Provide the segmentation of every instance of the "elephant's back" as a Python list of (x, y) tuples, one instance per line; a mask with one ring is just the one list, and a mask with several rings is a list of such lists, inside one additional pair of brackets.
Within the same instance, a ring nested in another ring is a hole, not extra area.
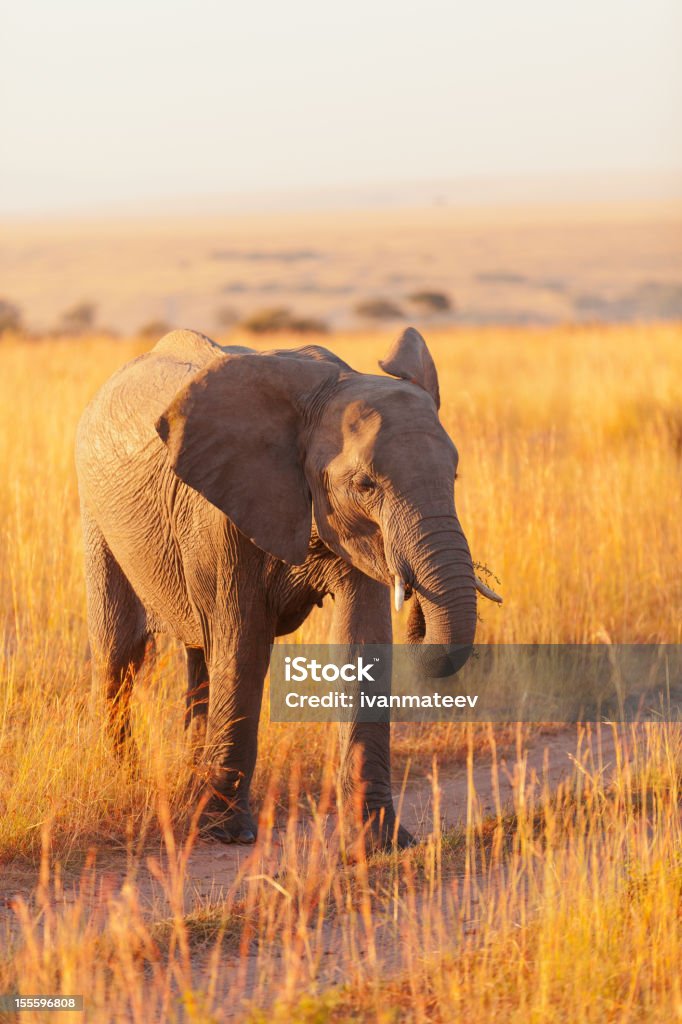
[[(80, 420), (76, 442), (76, 460), (81, 501), (98, 528), (130, 584), (155, 622), (163, 622), (183, 639), (196, 639), (196, 626), (182, 581), (181, 556), (173, 531), (173, 508), (187, 502), (188, 488), (175, 477), (164, 446), (154, 425), (181, 388), (223, 352), (220, 347), (199, 335), (184, 331), (165, 336), (152, 350), (125, 365), (106, 382), (87, 407)], [(209, 506), (208, 514), (216, 514)]]
[(76, 443), (76, 460), (80, 473), (86, 471), (89, 464), (104, 459), (110, 466), (135, 457), (148, 447), (162, 447), (154, 426), (180, 389), (215, 359), (223, 355), (223, 349), (203, 335), (188, 330), (178, 330), (167, 334), (148, 352), (127, 363), (112, 375), (99, 390), (83, 412), (78, 427)]
[(222, 352), (208, 340), (185, 331), (166, 336), (156, 347), (128, 363), (100, 388), (81, 417), (76, 442), (76, 459), (81, 501), (146, 611), (149, 623), (162, 624), (181, 639), (195, 642), (201, 636), (182, 581), (181, 556), (174, 534), (173, 508), (187, 504), (186, 487), (174, 476), (164, 445), (154, 426), (179, 390)]
[(200, 367), (207, 365), (210, 361), (223, 353), (223, 348), (201, 333), (185, 329), (170, 331), (159, 340), (148, 355), (157, 355), (182, 362), (188, 360)]
[(160, 339), (149, 354), (183, 362), (190, 361), (201, 370), (216, 358), (226, 354), (231, 355), (247, 354), (254, 353), (253, 349), (243, 346), (221, 346), (206, 336), (198, 332), (184, 329), (179, 329), (168, 333)]

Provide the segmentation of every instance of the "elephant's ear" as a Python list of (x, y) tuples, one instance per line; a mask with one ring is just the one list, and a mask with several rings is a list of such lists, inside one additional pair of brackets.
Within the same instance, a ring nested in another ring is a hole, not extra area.
[(438, 377), (434, 361), (422, 336), (414, 327), (408, 327), (393, 345), (386, 358), (379, 361), (379, 366), (388, 374), (414, 383), (430, 394), (434, 401), (437, 409), (440, 407), (440, 399)]
[(175, 474), (228, 516), (238, 529), (263, 550), (288, 563), (299, 564), (306, 560), (311, 529), (311, 494), (303, 469), (303, 418), (309, 400), (335, 381), (339, 372), (334, 365), (312, 360), (253, 354), (226, 356), (215, 360), (178, 393), (155, 427), (166, 446)]

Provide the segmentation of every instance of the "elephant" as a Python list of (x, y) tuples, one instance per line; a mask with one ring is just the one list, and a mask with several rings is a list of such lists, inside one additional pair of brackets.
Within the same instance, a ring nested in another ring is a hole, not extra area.
[[(457, 450), (439, 421), (439, 385), (435, 364), (420, 332), (409, 327), (379, 364), (384, 375), (360, 373), (328, 350), (314, 345), (262, 352), (239, 346), (220, 346), (201, 333), (176, 329), (113, 375), (85, 409), (77, 430), (76, 459), (84, 540), (87, 614), (94, 694), (108, 709), (109, 730), (119, 754), (130, 743), (130, 692), (155, 634), (169, 634), (185, 646), (187, 671), (186, 724), (203, 773), (200, 832), (224, 842), (254, 843), (258, 831), (249, 800), (264, 682), (275, 637), (295, 632), (316, 605), (333, 598), (331, 641), (339, 644), (392, 643), (391, 593), (398, 609), (409, 598), (408, 642), (427, 645), (458, 645), (462, 664), (472, 647), (477, 619), (476, 592), (488, 589), (475, 577), (471, 554), (454, 507)], [(389, 723), (352, 722), (341, 727), (341, 791), (358, 813), (358, 824), (381, 846), (409, 847), (415, 839), (396, 819), (391, 790)]]

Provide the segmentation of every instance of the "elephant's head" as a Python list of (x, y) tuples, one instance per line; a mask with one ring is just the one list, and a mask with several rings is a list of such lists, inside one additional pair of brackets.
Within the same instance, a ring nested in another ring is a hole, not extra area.
[(422, 336), (410, 327), (380, 364), (389, 376), (359, 374), (326, 350), (311, 347), (289, 352), (219, 356), (180, 393), (156, 425), (177, 475), (220, 509), (261, 549), (290, 564), (301, 564), (308, 554), (313, 508), (318, 535), (330, 549), (364, 573), (392, 587), (398, 609), (406, 593), (415, 595), (407, 631), (410, 642), (450, 646), (449, 654), (432, 647), (430, 675), (449, 675), (467, 658), (475, 635), (477, 586), (469, 548), (456, 513), (453, 495), (458, 453), (438, 419), (439, 393), (436, 368)]

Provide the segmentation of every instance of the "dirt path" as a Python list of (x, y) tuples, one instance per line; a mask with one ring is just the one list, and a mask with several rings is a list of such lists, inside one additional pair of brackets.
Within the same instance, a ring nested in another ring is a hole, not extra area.
[[(408, 908), (384, 893), (374, 904), (371, 929), (364, 929), (342, 912), (303, 924), (300, 941), (285, 948), (272, 941), (265, 949), (256, 939), (238, 958), (234, 947), (223, 950), (213, 962), (208, 948), (194, 950), (192, 963), (198, 989), (208, 987), (208, 979), (218, 977), (227, 1017), (239, 1017), (246, 1002), (264, 1005), (285, 983), (303, 991), (311, 981), (326, 987), (347, 981), (351, 967), (356, 976), (364, 969), (391, 971), (405, 965), (409, 950), (404, 936), (419, 934), (418, 946), (422, 953), (442, 946), (445, 937), (462, 927), (461, 887), (456, 879), (443, 878), (440, 892), (430, 895), (427, 909), (418, 893)], [(539, 795), (543, 787), (553, 791), (577, 771), (601, 772), (607, 782), (616, 765), (616, 738), (612, 729), (606, 727), (582, 734), (580, 756), (576, 762), (579, 734), (576, 726), (534, 735), (527, 744), (491, 756), (490, 751), (476, 754), (469, 766), (443, 768), (438, 777), (436, 805), (443, 827), (449, 829), (465, 823), (468, 813), (482, 819), (511, 808), (515, 794)], [(244, 899), (254, 878), (276, 880), (287, 872), (292, 839), (283, 826), (276, 829), (268, 849), (221, 845), (215, 842), (197, 842), (188, 858), (183, 886), (185, 910)], [(414, 778), (394, 798), (403, 822), (416, 836), (430, 835), (434, 816), (434, 786), (431, 778)], [(134, 879), (139, 901), (150, 921), (170, 916), (168, 897), (146, 860), (137, 864)], [(92, 899), (99, 907), (112, 898), (117, 898), (131, 872), (125, 856), (106, 854), (100, 861)], [(27, 897), (33, 887), (26, 871), (7, 870), (0, 883), (0, 925), (10, 926), (12, 897), (18, 892)], [(296, 860), (304, 866), (312, 825), (302, 819), (296, 833)], [(439, 923), (433, 934), (425, 935), (422, 924), (427, 917), (432, 932), (434, 919)], [(474, 911), (464, 923), (465, 930), (477, 928)], [(329, 835), (334, 834), (335, 819), (330, 816), (325, 825)], [(621, 745), (627, 734), (622, 729), (617, 740)], [(65, 885), (65, 903), (73, 898)]]
[[(305, 925), (306, 937), (284, 949), (270, 944), (253, 945), (245, 955), (220, 958), (219, 968), (197, 953), (199, 977), (218, 976), (225, 1019), (240, 1018), (244, 1005), (266, 1007), (277, 991), (305, 991), (309, 988), (327, 989), (377, 972), (390, 973), (410, 966), (411, 949), (418, 948), (421, 956), (450, 945), (459, 928), (470, 934), (478, 928), (478, 897), (472, 889), (464, 896), (461, 876), (444, 875), (436, 893), (417, 888), (408, 902), (401, 893), (393, 900), (385, 890), (373, 903), (370, 926), (366, 930), (356, 916), (354, 931), (345, 914), (330, 914), (320, 923), (313, 919)], [(529, 744), (493, 757), (480, 754), (470, 767), (451, 767), (439, 776), (437, 791), (438, 810), (444, 830), (465, 824), (468, 809), (477, 819), (510, 809), (522, 789), (526, 801), (539, 796), (544, 788), (552, 792), (579, 772), (600, 773), (607, 782), (616, 766), (616, 738), (612, 730), (604, 728), (583, 736), (578, 750), (578, 730), (573, 727), (536, 735)], [(411, 781), (402, 793), (394, 793), (395, 803), (402, 806), (402, 820), (416, 835), (426, 836), (431, 833), (434, 814), (434, 781), (423, 778)], [(215, 851), (202, 844), (192, 854), (192, 872), (198, 885), (216, 883)], [(230, 850), (223, 853), (219, 872), (226, 889), (239, 877), (240, 851)], [(473, 880), (474, 891), (480, 882), (485, 889), (505, 885), (504, 868), (499, 868), (490, 876)], [(249, 867), (250, 872), (273, 870), (273, 864), (258, 863), (257, 853)], [(462, 898), (469, 909), (462, 919)], [(370, 882), (376, 894), (382, 883)], [(621, 731), (618, 742), (622, 744), (626, 736)]]
[[(476, 754), (471, 768), (472, 798), (483, 818), (511, 805), (515, 787), (523, 785), (528, 792), (545, 784), (553, 790), (574, 773), (578, 731), (575, 726), (536, 735), (522, 749), (502, 751), (494, 761), (487, 750)], [(214, 899), (227, 894), (245, 873), (265, 868), (259, 847), (226, 846), (217, 842), (197, 841), (187, 862), (186, 885), (188, 893)], [(403, 793), (396, 787), (394, 800), (402, 821), (415, 835), (423, 837), (432, 831), (434, 794), (432, 778), (410, 778)], [(450, 766), (441, 769), (438, 778), (439, 808), (442, 825), (447, 829), (465, 822), (469, 795), (469, 772), (466, 766)], [(615, 737), (612, 729), (605, 727), (584, 738), (582, 759), (608, 776), (614, 763)], [(2, 866), (0, 877), (0, 916), (17, 893), (27, 894), (37, 880), (37, 871), (18, 865)], [(103, 852), (101, 862), (99, 893), (109, 895), (122, 885), (130, 870), (126, 855)], [(143, 899), (151, 906), (157, 903), (161, 888), (142, 862), (136, 873), (136, 884)], [(276, 828), (282, 845), (284, 826)], [(305, 821), (299, 829), (305, 835)]]
[[(578, 736), (576, 727), (571, 727), (535, 736), (523, 749), (501, 752), (497, 757), (497, 766), (487, 751), (476, 756), (471, 771), (473, 786), (472, 797), (480, 814), (486, 817), (511, 806), (515, 788), (523, 785), (528, 795), (546, 785), (553, 791), (575, 773)], [(258, 852), (243, 847), (197, 842), (188, 863), (188, 882), (206, 896), (218, 887), (228, 891), (249, 863), (252, 869), (265, 866), (258, 861)], [(432, 779), (423, 777), (409, 780), (404, 792), (394, 791), (395, 806), (400, 809), (401, 820), (416, 836), (423, 837), (432, 832), (434, 795)], [(440, 819), (444, 828), (456, 827), (466, 820), (469, 791), (469, 772), (466, 766), (441, 768), (438, 779)], [(615, 739), (613, 730), (606, 727), (584, 738), (580, 760), (594, 771), (601, 771), (608, 778), (615, 764)]]

